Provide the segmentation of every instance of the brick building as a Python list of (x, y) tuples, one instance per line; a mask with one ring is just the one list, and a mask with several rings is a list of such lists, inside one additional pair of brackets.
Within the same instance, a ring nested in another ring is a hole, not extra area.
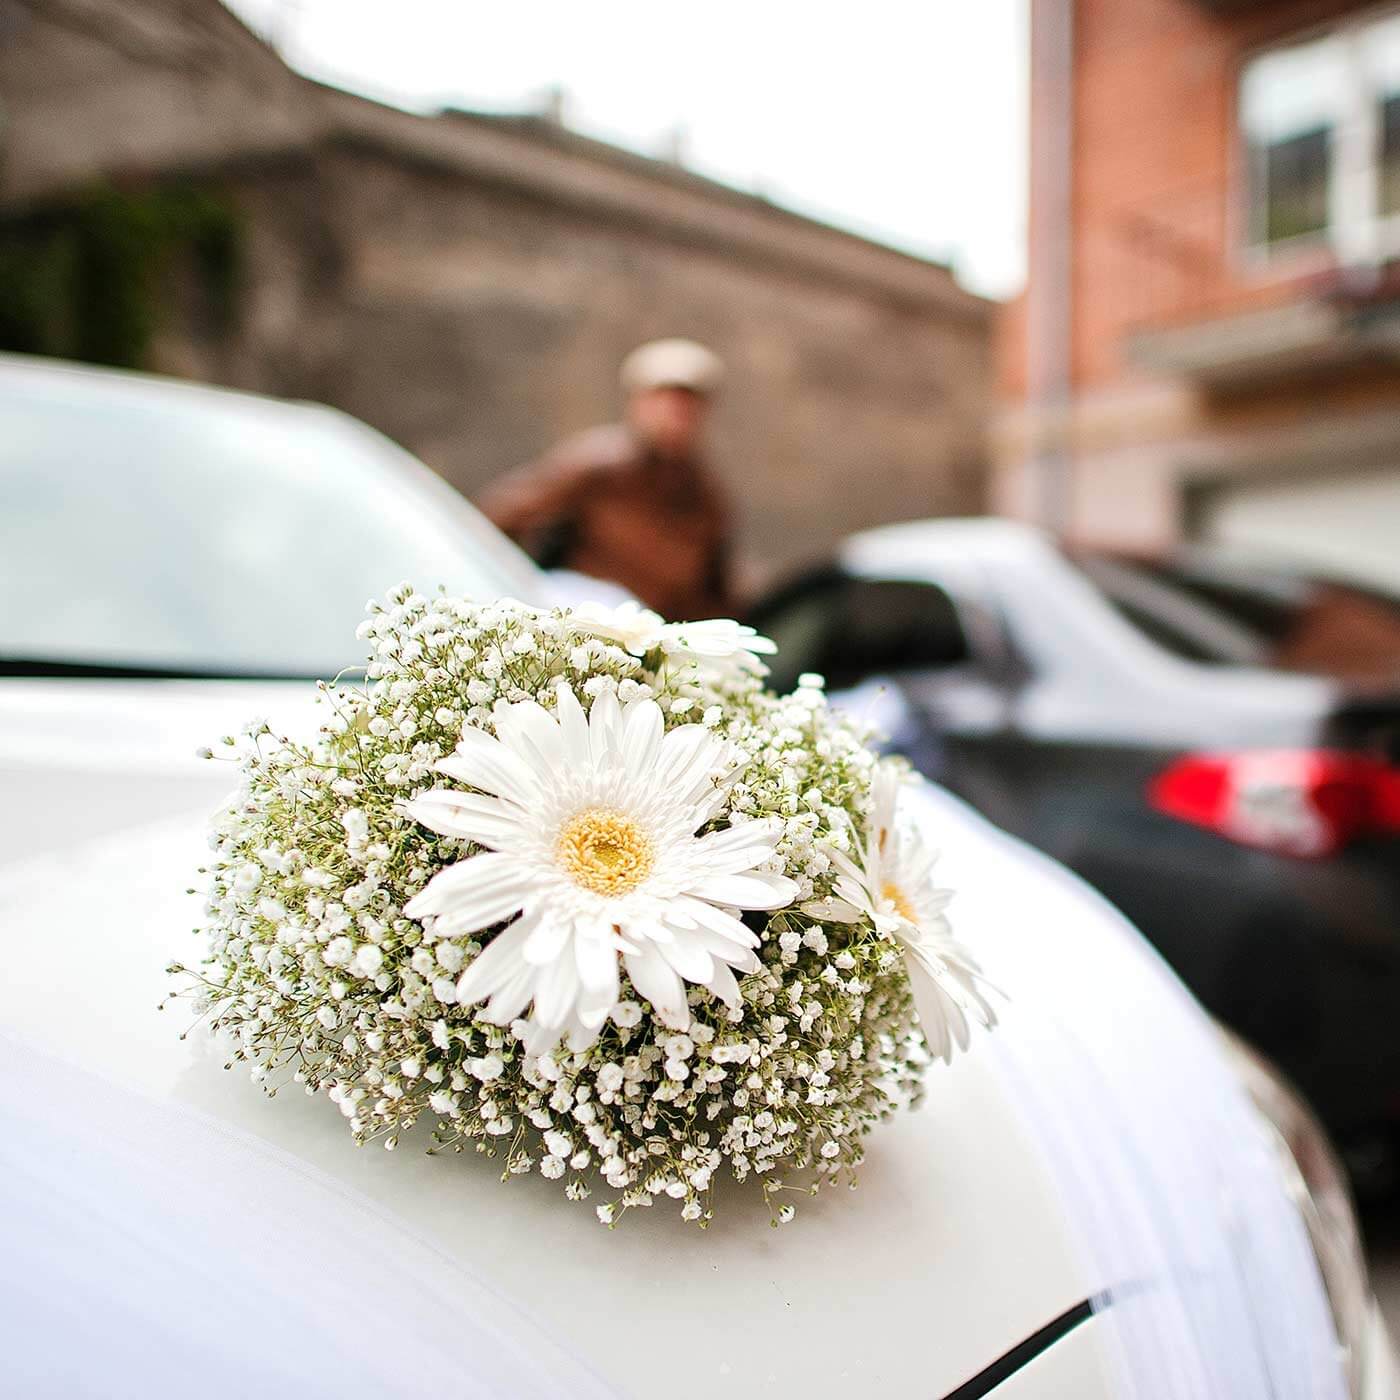
[(1027, 292), (1002, 323), (1000, 380), (1003, 405), (994, 431), (993, 499), (1005, 511), (1042, 518), (1078, 537), (1148, 548), (1197, 534), (1303, 555), (1400, 583), (1400, 87), (1400, 9), (1386, 5), (1287, 0), (1032, 0), (1031, 262)]
[(565, 433), (611, 417), (617, 410), (616, 366), (627, 349), (658, 334), (690, 335), (718, 348), (732, 368), (715, 427), (714, 458), (742, 505), (745, 553), (771, 570), (809, 558), (847, 530), (894, 517), (975, 510), (984, 501), (986, 416), (991, 397), (990, 304), (958, 287), (947, 269), (806, 219), (678, 168), (588, 140), (547, 119), (410, 114), (304, 80), (215, 0), (0, 0), (0, 217), (15, 226), (97, 177), (121, 192), (190, 182), (215, 195), (236, 219), (241, 260), (232, 325), (207, 315), (178, 267), (165, 270), (150, 367), (232, 385), (326, 401), (364, 418), (413, 450), (468, 493)]

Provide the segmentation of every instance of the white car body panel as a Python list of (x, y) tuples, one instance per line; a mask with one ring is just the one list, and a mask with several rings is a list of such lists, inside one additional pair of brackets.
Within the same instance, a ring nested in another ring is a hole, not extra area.
[(996, 1400), (1045, 1400), (1049, 1397), (1075, 1397), (1111, 1394), (1112, 1375), (1107, 1368), (1106, 1359), (1110, 1344), (1103, 1334), (1106, 1326), (1102, 1318), (1095, 1317), (1067, 1335), (1053, 1347), (1037, 1356), (997, 1386), (994, 1392)]
[[(179, 1246), (191, 1261), (225, 1259), (247, 1286), (285, 1297), (288, 1257), (320, 1257), (334, 1232), (337, 1279), (368, 1271), (358, 1288), (383, 1328), (451, 1346), (452, 1312), (424, 1323), (414, 1293), (377, 1295), (374, 1280), (389, 1244), (348, 1248), (323, 1207), (299, 1215), (277, 1197), (289, 1161), (316, 1195), (374, 1215), (404, 1260), (427, 1250), (450, 1261), (454, 1289), (475, 1299), (458, 1394), (477, 1394), (523, 1345), (562, 1395), (588, 1393), (583, 1383), (625, 1396), (947, 1395), (1057, 1316), (1092, 1298), (1100, 1310), (994, 1393), (1017, 1396), (1342, 1397), (1325, 1305), (1311, 1254), (1208, 1023), (1144, 944), (1079, 883), (932, 788), (922, 802), (954, 889), (956, 927), (1008, 995), (1002, 1025), (950, 1066), (930, 1069), (926, 1104), (874, 1129), (858, 1192), (823, 1191), (785, 1229), (771, 1230), (757, 1190), (723, 1188), (716, 1223), (702, 1232), (659, 1210), (632, 1212), (612, 1231), (535, 1176), (503, 1183), (485, 1158), (425, 1156), (426, 1131), (406, 1136), (396, 1153), (355, 1148), (335, 1108), (286, 1088), (271, 1102), (198, 1031), (183, 1041), (185, 1007), (158, 1012), (168, 960), (197, 958), (198, 899), (186, 894), (205, 849), (203, 824), (228, 787), (229, 771), (188, 756), (253, 712), (304, 731), (315, 724), (306, 686), (126, 681), (0, 683), (0, 782), (11, 843), (0, 850), (1, 1055), (9, 1066), (58, 1066), (33, 1092), (60, 1100), (65, 1075), (189, 1123), (190, 1134), (222, 1133), (242, 1158), (276, 1157), (265, 1189), (234, 1202), (208, 1182), (209, 1230)], [(132, 1202), (131, 1244), (149, 1289), (180, 1291), (185, 1265), (162, 1272), (158, 1249), (199, 1221), (198, 1210), (168, 1211), (154, 1182), (150, 1200)], [(57, 1174), (100, 1171), (109, 1147), (77, 1097)], [(19, 1368), (72, 1321), (61, 1298), (48, 1304), (27, 1291), (29, 1324), (7, 1346)], [(109, 1362), (99, 1329), (61, 1394), (120, 1393), (94, 1384)], [(273, 1376), (286, 1361), (286, 1335), (260, 1342), (255, 1310), (241, 1324), (241, 1345)], [(364, 1320), (345, 1312), (316, 1322), (355, 1353)], [(246, 1394), (235, 1372), (200, 1377), (203, 1394)], [(182, 811), (163, 812), (150, 790), (178, 777)], [(11, 1132), (4, 1151), (12, 1164), (28, 1161), (24, 1134)], [(103, 834), (88, 830), (87, 809), (105, 813)], [(120, 1257), (99, 1264), (119, 1290)], [(246, 1229), (229, 1234), (228, 1212), (246, 1212)], [(54, 1151), (40, 1123), (34, 1150)], [(0, 1185), (19, 1209), (12, 1172)]]

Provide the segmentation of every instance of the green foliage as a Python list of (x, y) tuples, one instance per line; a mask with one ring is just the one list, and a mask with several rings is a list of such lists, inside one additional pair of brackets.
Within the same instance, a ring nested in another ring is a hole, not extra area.
[(97, 186), (50, 204), (0, 217), (0, 349), (58, 356), (129, 368), (144, 366), (152, 339), (161, 322), (172, 270), (184, 261), (189, 267), (215, 333), (226, 333), (234, 324), (242, 258), (242, 225), (232, 199), (219, 192), (184, 184), (134, 191)]

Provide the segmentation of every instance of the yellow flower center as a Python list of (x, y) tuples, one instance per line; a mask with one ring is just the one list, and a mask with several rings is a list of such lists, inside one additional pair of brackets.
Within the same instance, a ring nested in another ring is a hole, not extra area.
[(654, 849), (651, 840), (636, 822), (615, 810), (599, 808), (583, 811), (564, 824), (558, 836), (556, 852), (560, 865), (578, 885), (600, 895), (619, 896), (636, 889), (650, 874), (654, 864)]
[(882, 901), (901, 917), (911, 923), (917, 923), (915, 911), (907, 898), (899, 887), (892, 883), (886, 883), (882, 890)]

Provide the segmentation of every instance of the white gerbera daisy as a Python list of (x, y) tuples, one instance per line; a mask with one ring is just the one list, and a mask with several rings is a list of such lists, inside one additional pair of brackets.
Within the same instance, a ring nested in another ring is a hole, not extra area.
[(773, 654), (777, 645), (748, 626), (729, 619), (711, 619), (693, 622), (668, 623), (659, 615), (630, 600), (613, 608), (590, 602), (574, 607), (569, 620), (578, 630), (611, 641), (638, 658), (657, 648), (667, 655), (759, 675), (768, 673), (758, 654)]
[(969, 1041), (968, 1014), (988, 1029), (996, 1024), (996, 1015), (982, 989), (994, 990), (982, 979), (978, 963), (954, 938), (944, 911), (953, 893), (934, 884), (932, 870), (936, 857), (912, 827), (897, 823), (897, 798), (903, 775), (898, 765), (886, 762), (877, 767), (872, 784), (872, 817), (855, 861), (834, 848), (828, 852), (838, 872), (833, 895), (804, 907), (814, 917), (851, 924), (868, 918), (879, 932), (895, 939), (902, 948), (923, 1029), (931, 1051), (946, 1063), (951, 1060), (954, 1044), (966, 1051)]
[(664, 733), (662, 711), (651, 699), (621, 705), (609, 691), (597, 696), (587, 717), (571, 687), (560, 685), (554, 715), (532, 700), (498, 707), (494, 736), (468, 726), (454, 755), (436, 764), (437, 770), (478, 791), (437, 788), (407, 804), (407, 812), (430, 829), (488, 848), (439, 872), (404, 908), (411, 917), (434, 920), (436, 933), (448, 936), (475, 932), (516, 916), (463, 971), (455, 992), (462, 1005), (488, 1000), (487, 1019), (507, 1026), (533, 1002), (526, 1051), (544, 1054), (565, 1034), (576, 1051), (591, 1045), (620, 1000), (619, 962), (665, 1024), (681, 1031), (690, 1025), (685, 983), (704, 986), (732, 1008), (741, 1000), (735, 973), (755, 970), (758, 939), (734, 911), (780, 909), (796, 896), (795, 882), (764, 870), (776, 853), (774, 827), (759, 821), (695, 835), (720, 815), (735, 759), (729, 745), (701, 725), (683, 725)]

